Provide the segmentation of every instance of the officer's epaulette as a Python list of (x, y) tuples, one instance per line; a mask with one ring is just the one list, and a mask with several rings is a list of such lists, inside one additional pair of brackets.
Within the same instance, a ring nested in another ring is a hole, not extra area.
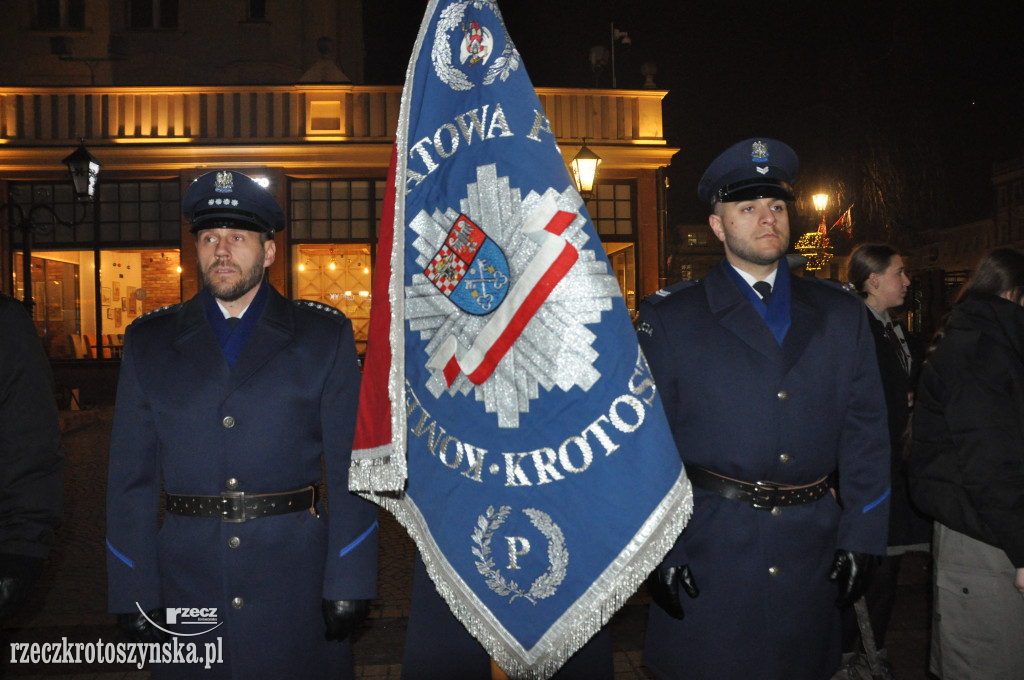
[(130, 325), (134, 325), (142, 323), (150, 319), (160, 316), (162, 316), (177, 310), (181, 305), (181, 303), (174, 303), (176, 304), (167, 305), (147, 312), (134, 319)]
[(312, 310), (328, 316), (332, 318), (340, 323), (346, 321), (347, 317), (339, 310), (333, 306), (322, 303), (312, 300), (295, 299), (291, 302), (300, 308)]
[(675, 293), (679, 291), (700, 283), (701, 279), (693, 279), (689, 280), (683, 280), (659, 290), (645, 298), (644, 302), (651, 305), (655, 305), (666, 299)]

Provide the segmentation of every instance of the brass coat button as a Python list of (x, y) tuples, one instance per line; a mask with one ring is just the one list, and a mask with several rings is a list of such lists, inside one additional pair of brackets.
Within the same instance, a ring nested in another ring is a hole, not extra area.
[(236, 597), (232, 599), (231, 604), (232, 607), (237, 610), (241, 609), (244, 605), (244, 600), (240, 597)]
[(228, 490), (233, 490), (237, 488), (238, 484), (238, 480), (235, 478), (229, 478), (226, 482), (226, 486)]
[(227, 416), (223, 418), (222, 423), (223, 427), (229, 429), (234, 427), (235, 423), (235, 419), (231, 416)]
[(234, 549), (240, 547), (240, 537), (234, 536), (229, 538), (228, 543), (229, 547)]
[(782, 453), (779, 457), (779, 461), (784, 464), (791, 462), (791, 458), (790, 454), (786, 453)]

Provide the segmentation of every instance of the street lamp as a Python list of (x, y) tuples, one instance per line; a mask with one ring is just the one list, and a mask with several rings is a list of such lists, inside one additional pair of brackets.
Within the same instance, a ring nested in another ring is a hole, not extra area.
[(828, 202), (828, 195), (823, 193), (819, 194), (814, 194), (812, 197), (812, 201), (815, 208), (821, 215), (821, 222), (819, 226), (819, 232), (826, 233), (827, 231), (825, 220), (825, 213)]
[(585, 200), (592, 197), (598, 169), (602, 159), (587, 147), (584, 140), (582, 147), (572, 160), (570, 164), (574, 182), (578, 191)]
[(82, 143), (76, 150), (61, 160), (66, 165), (74, 187), (75, 198), (81, 202), (88, 202), (92, 200), (95, 194), (96, 183), (101, 165), (84, 146)]
[(50, 224), (59, 223), (65, 226), (72, 227), (82, 223), (87, 215), (87, 205), (93, 200), (99, 171), (101, 165), (88, 151), (82, 143), (77, 149), (62, 160), (67, 167), (73, 186), (74, 193), (77, 204), (82, 206), (81, 216), (68, 221), (60, 217), (50, 204), (35, 201), (26, 207), (11, 193), (5, 206), (13, 210), (15, 226), (22, 234), (23, 278), (23, 302), (31, 316), (35, 302), (32, 297), (31, 264), (34, 231), (42, 225), (37, 223), (38, 216), (48, 212)]

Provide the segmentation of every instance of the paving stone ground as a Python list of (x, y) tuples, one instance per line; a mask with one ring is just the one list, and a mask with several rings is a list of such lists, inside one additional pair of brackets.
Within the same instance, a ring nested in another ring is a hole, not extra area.
[[(41, 579), (24, 611), (0, 629), (0, 677), (22, 680), (149, 680), (149, 671), (124, 664), (85, 664), (37, 666), (11, 663), (11, 642), (62, 643), (123, 641), (112, 615), (106, 614), (104, 495), (112, 408), (101, 406), (86, 412), (64, 414), (66, 466), (65, 521)], [(409, 605), (414, 546), (401, 527), (385, 512), (381, 513), (379, 596), (373, 603), (369, 619), (353, 639), (358, 677), (368, 680), (395, 680), (399, 679)], [(904, 560), (899, 597), (889, 635), (889, 655), (898, 680), (934, 680), (927, 672), (929, 577), (927, 556), (913, 553)], [(640, 658), (649, 600), (642, 588), (612, 620), (616, 680), (651, 680), (654, 676), (644, 669)]]

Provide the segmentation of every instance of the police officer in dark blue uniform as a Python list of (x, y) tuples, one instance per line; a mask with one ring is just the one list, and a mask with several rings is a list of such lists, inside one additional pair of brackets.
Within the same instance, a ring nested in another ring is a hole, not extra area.
[[(837, 286), (791, 275), (785, 256), (789, 241), (789, 207), (798, 158), (786, 144), (760, 137), (739, 142), (719, 156), (704, 173), (697, 193), (711, 208), (710, 227), (725, 246), (726, 257), (700, 282), (665, 295), (651, 295), (641, 307), (637, 325), (640, 343), (655, 377), (677, 446), (694, 488), (694, 515), (672, 550), (647, 582), (652, 598), (644, 655), (645, 665), (662, 679), (820, 680), (830, 677), (840, 664), (840, 607), (849, 605), (861, 593), (870, 562), (886, 550), (889, 485), (889, 453), (885, 411), (873, 342), (861, 305)], [(838, 489), (832, 490), (829, 477), (838, 469)]]
[[(248, 176), (228, 169), (202, 175), (187, 189), (183, 209), (197, 237), (197, 260), (205, 288), (190, 300), (140, 316), (127, 330), (113, 425), (107, 499), (107, 544), (110, 612), (119, 613), (119, 624), (136, 640), (162, 640), (167, 629), (215, 655), (210, 670), (196, 670), (196, 663), (152, 664), (153, 677), (280, 678), (352, 677), (353, 667), (348, 635), (368, 613), (368, 600), (376, 596), (377, 506), (347, 492), (347, 481), (359, 388), (359, 371), (350, 321), (334, 308), (310, 302), (285, 300), (265, 279), (264, 272), (275, 260), (274, 233), (284, 228), (284, 214), (272, 195)], [(161, 492), (167, 507), (161, 528), (157, 517)], [(324, 473), (327, 508), (317, 492)]]

